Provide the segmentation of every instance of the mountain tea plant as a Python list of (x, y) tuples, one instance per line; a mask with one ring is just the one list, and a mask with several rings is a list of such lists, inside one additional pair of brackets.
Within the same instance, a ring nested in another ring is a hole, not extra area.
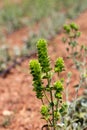
[[(62, 73), (63, 72), (65, 68), (63, 59), (64, 58), (60, 57), (56, 60), (55, 65), (53, 69), (51, 68), (50, 61), (47, 50), (47, 41), (43, 39), (41, 39), (37, 41), (38, 59), (38, 60), (35, 59), (31, 60), (29, 64), (32, 76), (33, 76), (33, 83), (34, 89), (33, 89), (36, 93), (37, 98), (40, 100), (41, 100), (42, 104), (40, 112), (42, 116), (42, 120), (43, 118), (46, 122), (47, 123), (42, 126), (42, 130), (46, 128), (48, 130), (57, 130), (64, 129), (65, 125), (63, 123), (63, 116), (65, 116), (67, 112), (67, 104), (65, 102), (64, 103), (62, 98), (63, 88), (63, 84), (64, 80), (61, 78), (60, 77), (60, 73)], [(57, 73), (58, 77), (58, 80), (53, 82), (53, 78), (56, 73)]]
[[(41, 110), (42, 120), (43, 118), (46, 122), (47, 123), (42, 126), (42, 130), (44, 130), (46, 127), (46, 130), (86, 130), (87, 128), (87, 46), (78, 43), (78, 38), (80, 37), (81, 33), (79, 30), (79, 26), (74, 23), (70, 23), (68, 26), (68, 24), (64, 25), (65, 36), (63, 39), (63, 41), (66, 45), (66, 49), (68, 53), (68, 59), (72, 59), (73, 63), (73, 69), (76, 69), (78, 72), (79, 79), (78, 84), (74, 86), (75, 90), (75, 98), (70, 102), (68, 97), (69, 95), (69, 86), (71, 78), (73, 74), (74, 73), (68, 72), (66, 82), (66, 88), (65, 92), (66, 100), (67, 101), (63, 102), (63, 97), (62, 97), (64, 90), (63, 86), (64, 80), (63, 78), (60, 78), (60, 74), (65, 70), (65, 67), (64, 62), (62, 57), (59, 57), (56, 61), (53, 69), (50, 64), (50, 59), (48, 55), (47, 48), (47, 43), (44, 39), (40, 39), (37, 43), (38, 56), (38, 60), (35, 59), (30, 61), (29, 65), (30, 67), (31, 73), (33, 77), (33, 83), (34, 89), (33, 89), (36, 93), (37, 98), (42, 102)], [(79, 96), (79, 90), (82, 88), (84, 90), (83, 94)], [(57, 81), (55, 77), (54, 77), (57, 73), (58, 79)]]

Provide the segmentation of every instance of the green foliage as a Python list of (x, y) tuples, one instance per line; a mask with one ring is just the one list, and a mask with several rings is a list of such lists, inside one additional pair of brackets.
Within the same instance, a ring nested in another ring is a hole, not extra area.
[(68, 105), (65, 103), (63, 103), (59, 111), (63, 117), (65, 114), (67, 114), (67, 109)]
[[(8, 29), (6, 29), (9, 33), (14, 31), (25, 25), (30, 25), (30, 23), (35, 23), (41, 21), (39, 20), (43, 21), (41, 19), (45, 18), (46, 19), (48, 17), (52, 16), (53, 13), (54, 15), (59, 13), (60, 15), (63, 9), (64, 10), (67, 17), (73, 18), (71, 17), (76, 17), (78, 13), (82, 11), (87, 8), (87, 1), (85, 0), (84, 0), (81, 2), (80, 0), (76, 0), (76, 2), (75, 2), (72, 0), (66, 0), (68, 1), (60, 0), (62, 1), (58, 0), (54, 0), (56, 1), (50, 0), (43, 0), (45, 1), (39, 0), (33, 0), (35, 1), (29, 0), (22, 0), (20, 4), (13, 3), (13, 2), (9, 0), (9, 1), (6, 0), (3, 2), (4, 4), (3, 8), (0, 9), (0, 23), (6, 27)], [(55, 19), (59, 20), (61, 19), (57, 18)], [(54, 21), (55, 23), (55, 20)], [(55, 27), (55, 24), (54, 25)]]
[(3, 26), (3, 23), (5, 27), (6, 25), (7, 32), (10, 33), (18, 29), (23, 26), (21, 19), (21, 18), (23, 15), (22, 9), (20, 8), (21, 7), (16, 4), (9, 3), (5, 5), (1, 11), (0, 15), (1, 17), (1, 21), (2, 19), (1, 23)]

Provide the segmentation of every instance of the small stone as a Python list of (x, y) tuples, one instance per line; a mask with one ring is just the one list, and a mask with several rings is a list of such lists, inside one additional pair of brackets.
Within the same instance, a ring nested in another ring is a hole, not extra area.
[(2, 116), (9, 116), (13, 115), (13, 112), (8, 110), (4, 110), (2, 114), (4, 115)]

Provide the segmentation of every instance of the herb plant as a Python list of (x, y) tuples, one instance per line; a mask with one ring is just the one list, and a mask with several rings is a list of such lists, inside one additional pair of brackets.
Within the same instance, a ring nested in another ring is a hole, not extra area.
[[(35, 59), (30, 61), (29, 65), (30, 67), (31, 73), (33, 77), (33, 83), (34, 89), (33, 89), (36, 93), (37, 98), (40, 100), (41, 100), (42, 104), (40, 114), (41, 112), (42, 118), (46, 121), (46, 125), (43, 125), (42, 130), (46, 127), (46, 129), (51, 130), (57, 130), (63, 127), (61, 124), (63, 120), (63, 116), (67, 113), (67, 104), (64, 102), (62, 102), (63, 84), (64, 81), (61, 77), (60, 79), (60, 75), (64, 70), (65, 68), (63, 59), (64, 58), (60, 57), (56, 60), (54, 68), (52, 70), (50, 63), (50, 59), (48, 55), (47, 48), (47, 41), (43, 39), (41, 39), (37, 41), (38, 59), (38, 60)], [(52, 83), (54, 75), (55, 74), (57, 73), (58, 75), (58, 80), (56, 80), (53, 82)]]
[[(85, 45), (79, 44), (78, 39), (80, 37), (81, 33), (77, 24), (73, 23), (68, 24), (64, 25), (65, 35), (66, 35), (63, 39), (63, 41), (66, 45), (66, 49), (68, 53), (68, 59), (72, 59), (73, 62), (73, 66), (72, 67), (78, 71), (79, 75), (79, 79), (78, 84), (74, 86), (76, 91), (75, 92), (75, 98), (70, 102), (68, 97), (69, 95), (69, 86), (72, 74), (71, 72), (68, 73), (66, 83), (66, 89), (65, 93), (66, 97), (66, 102), (63, 102), (62, 93), (63, 95), (63, 83), (64, 81), (61, 77), (60, 79), (60, 74), (64, 71), (65, 67), (64, 62), (62, 57), (60, 57), (56, 60), (54, 68), (52, 70), (50, 63), (50, 59), (47, 52), (47, 43), (44, 39), (40, 39), (37, 43), (38, 56), (38, 60), (31, 60), (29, 66), (30, 64), (31, 75), (32, 73), (33, 79), (33, 83), (34, 89), (33, 89), (36, 93), (37, 98), (41, 100), (42, 104), (41, 110), (42, 118), (47, 122), (44, 126), (43, 124), (42, 130), (45, 128), (48, 130), (83, 130), (87, 129), (87, 82), (87, 66), (86, 68), (87, 62), (87, 46)], [(82, 87), (84, 91), (82, 95), (79, 96), (79, 91)], [(53, 78), (57, 72), (58, 78), (58, 80), (56, 80), (56, 77), (54, 82)]]

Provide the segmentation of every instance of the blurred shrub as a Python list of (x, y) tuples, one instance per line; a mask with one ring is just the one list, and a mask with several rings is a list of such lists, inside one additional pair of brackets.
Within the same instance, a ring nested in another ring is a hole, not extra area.
[(18, 5), (14, 4), (9, 4), (4, 6), (3, 11), (2, 9), (0, 15), (2, 20), (1, 23), (1, 24), (6, 26), (7, 32), (11, 33), (12, 32), (15, 30), (19, 29), (22, 25), (21, 19), (20, 19), (22, 16), (22, 10)]
[(71, 0), (66, 0), (68, 1), (60, 0), (62, 1), (58, 0), (54, 0), (56, 1), (50, 0), (33, 0), (35, 1), (29, 0), (21, 0), (23, 1), (19, 4), (15, 3), (11, 3), (13, 2), (9, 0), (5, 0), (4, 3), (4, 5), (2, 9), (0, 9), (0, 24), (5, 26), (7, 29), (7, 31), (11, 33), (12, 32), (18, 29), (24, 25), (27, 25), (31, 23), (35, 23), (40, 21), (41, 19), (46, 18), (52, 15), (53, 13), (54, 15), (58, 13), (63, 12), (66, 14), (67, 14), (68, 18), (72, 18), (76, 17), (77, 14), (87, 8), (87, 2), (86, 0), (80, 1), (82, 0), (75, 0), (77, 1)]
[[(43, 38), (50, 39), (53, 37), (59, 32), (67, 17), (70, 18), (74, 18), (80, 14), (83, 10), (87, 8), (87, 0), (82, 0), (84, 1), (78, 0), (66, 0), (68, 1), (60, 0), (54, 0), (56, 1), (50, 0), (29, 0), (22, 0), (22, 2), (20, 3), (15, 3), (13, 4), (11, 0), (3, 0), (4, 4), (3, 8), (0, 9), (0, 27), (3, 31), (3, 27), (8, 33), (11, 33), (16, 30), (22, 28), (20, 27), (26, 26), (26, 25), (31, 27), (31, 29), (29, 33), (29, 35), (22, 48), (22, 49), (15, 47), (12, 56), (10, 55), (12, 57), (11, 60), (15, 58), (13, 57), (17, 57), (29, 55), (30, 51), (34, 51), (36, 50), (35, 45), (36, 41), (40, 38)], [(36, 27), (38, 24), (38, 31), (32, 30), (32, 25), (35, 24), (36, 22)], [(0, 63), (3, 64), (4, 60), (3, 60), (4, 58), (0, 52)], [(0, 34), (1, 38), (3, 36), (1, 30)], [(5, 50), (3, 50), (6, 51), (7, 54), (6, 48)], [(8, 48), (8, 52), (9, 54), (9, 50)], [(6, 62), (8, 62), (7, 60)], [(1, 66), (0, 68), (2, 68)]]

